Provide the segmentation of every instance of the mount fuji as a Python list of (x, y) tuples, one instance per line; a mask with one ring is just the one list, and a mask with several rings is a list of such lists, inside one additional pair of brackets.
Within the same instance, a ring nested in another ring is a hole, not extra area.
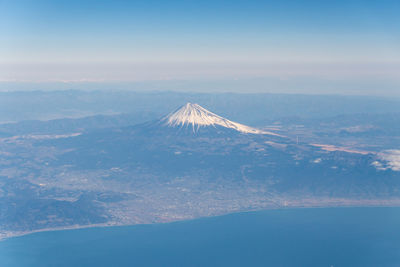
[(269, 135), (280, 136), (278, 134), (258, 129), (235, 122), (233, 122), (216, 114), (209, 111), (197, 104), (187, 103), (175, 111), (166, 116), (160, 120), (160, 123), (168, 127), (189, 128), (194, 132), (198, 132), (201, 127), (214, 127), (214, 128), (218, 126), (226, 128), (235, 130), (242, 133), (257, 134), (265, 134)]

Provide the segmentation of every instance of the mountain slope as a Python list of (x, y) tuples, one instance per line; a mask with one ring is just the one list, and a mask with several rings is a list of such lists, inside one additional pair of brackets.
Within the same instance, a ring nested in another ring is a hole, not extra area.
[(197, 132), (201, 127), (212, 127), (221, 126), (226, 128), (233, 129), (237, 131), (242, 133), (261, 134), (265, 134), (279, 136), (279, 135), (274, 133), (265, 131), (234, 122), (213, 113), (209, 111), (197, 104), (188, 103), (161, 119), (161, 124), (171, 127), (191, 128), (193, 132)]

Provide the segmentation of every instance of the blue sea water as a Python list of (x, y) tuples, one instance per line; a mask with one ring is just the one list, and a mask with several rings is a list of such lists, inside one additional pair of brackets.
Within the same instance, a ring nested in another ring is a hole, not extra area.
[(164, 224), (143, 225), (44, 232), (13, 238), (0, 242), (0, 266), (14, 267), (29, 266), (66, 266), (70, 267), (91, 266), (304, 266), (400, 266), (400, 208), (323, 208), (319, 209), (294, 209), (272, 210), (243, 213)]

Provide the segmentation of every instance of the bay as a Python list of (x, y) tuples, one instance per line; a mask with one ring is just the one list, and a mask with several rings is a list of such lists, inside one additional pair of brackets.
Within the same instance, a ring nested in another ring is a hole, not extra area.
[(0, 266), (12, 267), (35, 266), (207, 266), (400, 266), (400, 208), (385, 207), (375, 208), (319, 208), (270, 210), (240, 213), (208, 218), (161, 224), (124, 226), (41, 232), (8, 239), (0, 242)]

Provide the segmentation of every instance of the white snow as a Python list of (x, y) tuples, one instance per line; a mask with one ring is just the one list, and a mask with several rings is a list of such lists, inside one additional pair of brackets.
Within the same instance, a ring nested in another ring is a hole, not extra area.
[(394, 171), (400, 171), (400, 150), (396, 149), (389, 149), (391, 150), (386, 150), (379, 153), (378, 154), (379, 159), (384, 162), (375, 161), (371, 164), (374, 166), (378, 169), (381, 170), (385, 170), (390, 169)]
[(313, 163), (321, 163), (322, 159), (320, 158), (318, 158), (314, 160)]
[(271, 135), (280, 136), (280, 135), (274, 133), (261, 130), (228, 120), (209, 111), (197, 104), (187, 103), (179, 109), (163, 118), (162, 120), (167, 126), (174, 127), (180, 127), (187, 126), (192, 127), (194, 132), (198, 131), (200, 127), (209, 126), (220, 126), (233, 129), (243, 133), (262, 134), (267, 134)]

